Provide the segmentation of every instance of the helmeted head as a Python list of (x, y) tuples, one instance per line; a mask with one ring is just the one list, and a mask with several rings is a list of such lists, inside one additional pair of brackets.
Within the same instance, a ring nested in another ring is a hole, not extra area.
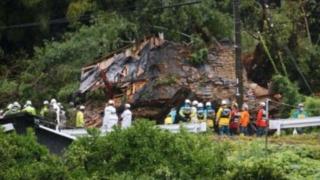
[(51, 99), (50, 104), (53, 105), (51, 104), (56, 104), (57, 103), (56, 99), (52, 98), (54, 99)]
[(262, 109), (263, 108), (266, 106), (265, 102), (260, 102), (259, 105)]
[(197, 106), (199, 108), (203, 108), (204, 107), (203, 103), (198, 103)]
[(191, 103), (192, 102), (188, 99), (185, 99), (185, 104), (186, 104), (190, 105)]
[(43, 105), (49, 105), (49, 101), (47, 100), (46, 99), (43, 103)]
[(237, 102), (233, 102), (232, 104), (233, 108), (238, 108), (238, 103)]
[(74, 102), (69, 102), (69, 106), (72, 107), (74, 107), (75, 103), (74, 105)]
[(16, 101), (13, 103), (14, 108), (15, 107), (21, 107), (19, 103)]
[(131, 107), (131, 105), (127, 103), (126, 102), (125, 107), (126, 109), (130, 109)]
[(221, 102), (221, 106), (225, 107), (229, 105), (229, 100), (225, 99), (224, 98)]
[(109, 100), (108, 103), (108, 105), (113, 106), (114, 105), (114, 101), (113, 100)]
[(243, 111), (244, 110), (248, 110), (249, 109), (248, 104), (244, 103), (242, 106)]
[(31, 106), (32, 104), (33, 103), (29, 100), (27, 100), (25, 105), (27, 106)]
[(85, 109), (85, 106), (82, 105), (78, 108), (82, 111), (86, 110)]
[(211, 105), (211, 102), (206, 102), (206, 107), (211, 107), (212, 103)]
[(301, 111), (303, 111), (304, 107), (304, 104), (303, 103), (299, 103), (298, 105), (298, 109)]
[(14, 105), (10, 103), (7, 107), (7, 109), (11, 109), (13, 106)]
[(192, 103), (192, 106), (197, 106), (198, 105), (198, 101), (196, 100), (195, 99)]

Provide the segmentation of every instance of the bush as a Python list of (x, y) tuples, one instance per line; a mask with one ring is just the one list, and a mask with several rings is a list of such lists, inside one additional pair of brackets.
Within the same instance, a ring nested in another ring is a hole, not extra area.
[(4, 134), (0, 129), (0, 165), (1, 169), (0, 174), (0, 179), (62, 179), (68, 177), (61, 162), (55, 157), (49, 154), (48, 150), (44, 147), (38, 144), (35, 139), (33, 132), (29, 130), (26, 136), (19, 136), (14, 133), (12, 134)]
[(320, 114), (320, 99), (315, 97), (307, 97), (304, 103), (305, 107), (305, 110), (308, 112), (309, 116), (319, 116)]
[[(272, 79), (272, 88), (271, 88), (274, 93), (280, 93), (283, 97), (283, 103), (289, 104), (290, 105), (295, 106), (303, 100), (303, 96), (298, 92), (298, 88), (297, 85), (292, 83), (287, 77), (280, 75), (274, 75)], [(281, 106), (279, 110), (283, 118), (286, 118), (290, 116), (290, 112), (292, 108), (287, 106)]]
[(207, 137), (190, 134), (186, 132), (175, 134), (164, 131), (154, 127), (154, 123), (143, 121), (138, 121), (133, 127), (125, 130), (115, 129), (115, 131), (104, 137), (99, 137), (97, 134), (90, 137), (83, 138), (73, 144), (68, 151), (65, 157), (68, 167), (77, 167), (73, 174), (75, 177), (81, 174), (86, 177), (91, 178), (95, 176), (108, 178), (109, 177), (129, 175), (136, 178), (141, 176), (152, 177), (157, 179), (172, 178), (186, 179), (203, 178), (217, 178), (223, 175), (229, 167), (226, 158), (227, 146), (223, 143), (215, 144), (211, 143)]

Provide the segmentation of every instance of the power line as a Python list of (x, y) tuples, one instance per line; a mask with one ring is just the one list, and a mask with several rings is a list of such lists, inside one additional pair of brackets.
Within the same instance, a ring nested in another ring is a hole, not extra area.
[[(145, 11), (146, 12), (162, 9), (174, 8), (176, 7), (187, 6), (196, 4), (201, 3), (201, 0), (197, 0), (199, 1), (193, 1), (181, 3), (173, 4), (172, 5), (164, 6), (153, 8), (150, 9)], [(41, 26), (42, 24), (38, 22), (29, 22), (31, 23), (15, 24), (16, 25), (2, 26), (0, 28), (1, 30), (6, 29), (26, 28)], [(65, 17), (62, 18), (54, 19), (48, 21), (48, 24), (51, 25), (56, 24), (60, 24), (69, 23), (69, 20)], [(82, 15), (84, 16), (80, 16), (80, 20), (87, 20), (91, 18), (91, 15)], [(123, 11), (121, 12), (126, 12), (128, 13), (136, 11), (142, 11), (137, 9), (136, 10), (130, 11)], [(127, 7), (129, 7), (128, 5)]]

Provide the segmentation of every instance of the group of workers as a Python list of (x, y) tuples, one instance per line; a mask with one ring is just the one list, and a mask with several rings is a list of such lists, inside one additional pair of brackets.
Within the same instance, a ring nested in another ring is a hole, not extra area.
[[(266, 118), (267, 115), (265, 102), (260, 102), (257, 111), (255, 121), (250, 122), (249, 106), (245, 102), (239, 110), (237, 102), (230, 103), (230, 101), (226, 99), (221, 101), (221, 106), (217, 109), (217, 113), (211, 102), (207, 102), (204, 104), (195, 100), (191, 102), (189, 99), (186, 99), (180, 109), (173, 108), (165, 119), (165, 124), (171, 124), (176, 123), (179, 121), (195, 123), (206, 123), (207, 127), (214, 129), (221, 135), (234, 135), (238, 134), (249, 135), (249, 126), (255, 123), (255, 131), (257, 136), (262, 136), (267, 133), (266, 129), (268, 125)], [(84, 117), (85, 106), (81, 105), (77, 107), (71, 102), (66, 109), (55, 99), (51, 99), (50, 103), (47, 99), (43, 102), (43, 106), (38, 113), (30, 100), (26, 101), (23, 107), (17, 102), (8, 105), (6, 111), (0, 110), (0, 118), (4, 117), (8, 115), (23, 112), (36, 116), (36, 115), (41, 117), (48, 122), (57, 125), (56, 128), (81, 128), (85, 127), (85, 115)], [(131, 126), (132, 122), (131, 104), (124, 104), (124, 111), (118, 116), (118, 114), (113, 100), (109, 100), (104, 110), (102, 125), (101, 129), (105, 132), (110, 132), (114, 126), (120, 125), (123, 128), (127, 128)], [(301, 119), (307, 117), (307, 114), (304, 110), (304, 106), (301, 102), (291, 117)], [(302, 133), (302, 129), (295, 129), (298, 133)]]
[(104, 110), (103, 122), (102, 127), (102, 131), (109, 132), (113, 130), (111, 129), (115, 126), (120, 125), (122, 129), (123, 128), (127, 128), (131, 126), (132, 122), (132, 113), (130, 109), (131, 107), (131, 105), (127, 103), (124, 106), (125, 109), (124, 109), (119, 118), (115, 106), (115, 104), (113, 100), (109, 100)]
[[(165, 120), (165, 124), (171, 124), (176, 122), (180, 120), (184, 122), (198, 123), (205, 122), (209, 128), (216, 129), (220, 135), (233, 135), (238, 134), (249, 135), (248, 129), (250, 120), (249, 108), (247, 104), (243, 104), (241, 110), (238, 107), (238, 103), (232, 103), (228, 100), (222, 100), (221, 105), (216, 112), (214, 107), (212, 106), (211, 102), (206, 102), (204, 106), (204, 104), (195, 100), (191, 102), (189, 99), (186, 99), (183, 105), (178, 112), (174, 109), (169, 113)], [(256, 123), (257, 131), (256, 129), (257, 136), (263, 136), (266, 132), (267, 122), (265, 117), (266, 113), (265, 108), (265, 102), (260, 102), (257, 114)]]
[(84, 114), (85, 106), (81, 105), (77, 107), (73, 104), (75, 103), (70, 102), (68, 107), (65, 109), (62, 104), (55, 99), (51, 99), (51, 101), (45, 100), (42, 107), (39, 112), (37, 112), (35, 107), (33, 106), (31, 101), (29, 100), (28, 99), (23, 107), (17, 101), (13, 103), (8, 105), (5, 111), (0, 110), (0, 117), (4, 117), (9, 115), (16, 114), (22, 112), (24, 112), (34, 116), (38, 116), (48, 123), (58, 125), (59, 128), (63, 128), (67, 127), (71, 128), (78, 127), (84, 127), (85, 122), (84, 119)]
[[(0, 118), (11, 114), (15, 114), (20, 112), (24, 112), (34, 116), (38, 116), (42, 117), (43, 123), (47, 123), (49, 126), (52, 125), (57, 128), (81, 128), (85, 127), (85, 115), (84, 117), (85, 106), (81, 105), (77, 107), (71, 101), (66, 109), (66, 111), (61, 103), (57, 102), (56, 99), (51, 99), (50, 103), (46, 99), (43, 103), (43, 106), (38, 113), (30, 100), (26, 101), (25, 105), (23, 107), (17, 102), (8, 105), (6, 111), (0, 111)], [(108, 132), (112, 131), (113, 126), (120, 124), (122, 128), (126, 128), (131, 126), (132, 122), (132, 112), (130, 111), (131, 105), (129, 104), (125, 104), (125, 110), (121, 114), (119, 119), (115, 106), (115, 105), (113, 100), (109, 100), (104, 110), (103, 120), (102, 125), (102, 131), (107, 131)]]

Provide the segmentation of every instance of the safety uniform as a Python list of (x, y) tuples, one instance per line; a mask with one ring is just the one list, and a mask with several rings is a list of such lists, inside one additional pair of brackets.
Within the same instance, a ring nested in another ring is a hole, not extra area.
[(84, 113), (82, 111), (78, 111), (76, 115), (76, 127), (79, 128), (84, 127)]
[(229, 108), (225, 107), (221, 107), (221, 109), (220, 107), (217, 113), (217, 118), (219, 129), (220, 135), (224, 135), (225, 134), (229, 135), (230, 131), (229, 130), (229, 125), (231, 117), (231, 110)]
[(76, 125), (77, 109), (73, 107), (68, 109), (67, 110), (66, 114), (67, 118), (66, 125), (68, 127), (75, 127)]
[(131, 126), (132, 122), (132, 112), (128, 109), (126, 109), (121, 115), (121, 119), (122, 119), (121, 123), (121, 127), (123, 128), (127, 128)]
[(191, 107), (191, 111), (190, 118), (192, 123), (197, 123), (198, 122), (197, 111), (197, 107), (193, 106)]
[(248, 111), (246, 110), (242, 112), (241, 111), (240, 122), (239, 121), (240, 129), (240, 133), (246, 135), (248, 135), (248, 125), (250, 121), (250, 116)]
[(199, 122), (206, 122), (207, 116), (206, 118), (206, 114), (204, 108), (198, 108), (197, 111), (197, 118)]
[(115, 107), (114, 107), (110, 105), (106, 107), (104, 111), (103, 125), (103, 129), (108, 132), (111, 132), (112, 131), (112, 127), (116, 125), (117, 125), (118, 121), (118, 116), (117, 116)]
[(256, 122), (257, 130), (257, 136), (261, 136), (265, 134), (266, 133), (265, 130), (267, 126), (267, 121), (264, 119), (265, 111), (263, 108), (261, 108), (258, 110)]
[(188, 122), (189, 120), (190, 122), (191, 111), (191, 107), (187, 105), (186, 105), (182, 107), (181, 108), (179, 112), (179, 114), (183, 119), (184, 117), (184, 120)]
[(48, 106), (47, 105), (43, 107), (40, 111), (40, 116), (45, 117), (49, 110)]
[(30, 106), (26, 106), (22, 111), (23, 112), (25, 112), (31, 115), (35, 115), (34, 116), (36, 115), (36, 111), (34, 107)]
[(206, 117), (207, 125), (209, 128), (213, 128), (214, 127), (214, 123), (215, 111), (211, 106), (207, 106), (205, 112)]

